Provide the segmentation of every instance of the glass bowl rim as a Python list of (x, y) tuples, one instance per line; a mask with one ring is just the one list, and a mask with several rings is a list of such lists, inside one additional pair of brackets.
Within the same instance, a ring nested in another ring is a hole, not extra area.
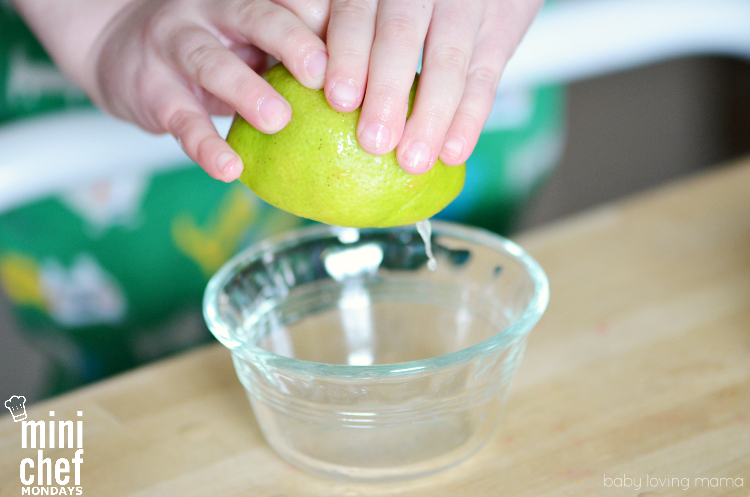
[(272, 353), (255, 345), (244, 343), (238, 348), (227, 325), (217, 310), (219, 292), (241, 269), (269, 252), (274, 253), (291, 247), (301, 242), (328, 236), (340, 236), (344, 230), (356, 230), (362, 232), (409, 229), (410, 225), (385, 228), (345, 228), (327, 225), (315, 225), (295, 229), (254, 244), (241, 251), (224, 264), (209, 280), (203, 297), (203, 315), (209, 329), (216, 338), (234, 354), (252, 362), (272, 362), (275, 368), (294, 371), (298, 373), (341, 378), (388, 377), (417, 374), (467, 362), (480, 355), (489, 353), (504, 346), (510, 339), (527, 334), (539, 320), (546, 309), (549, 299), (549, 285), (547, 277), (540, 265), (518, 245), (504, 237), (480, 228), (444, 221), (431, 220), (433, 236), (446, 235), (484, 246), (505, 254), (520, 263), (534, 283), (534, 293), (520, 317), (509, 326), (492, 337), (469, 347), (443, 355), (406, 362), (365, 366), (321, 363), (291, 358)]

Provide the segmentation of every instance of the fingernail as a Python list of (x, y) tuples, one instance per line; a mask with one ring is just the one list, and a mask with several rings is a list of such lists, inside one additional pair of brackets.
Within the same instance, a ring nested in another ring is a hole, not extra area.
[(451, 137), (444, 142), (443, 147), (443, 152), (446, 156), (448, 158), (452, 160), (459, 160), (463, 152), (464, 146), (464, 142), (462, 138)]
[(358, 90), (356, 86), (346, 81), (336, 81), (330, 91), (330, 100), (342, 107), (349, 108), (354, 108), (358, 100)]
[(328, 55), (322, 51), (316, 51), (307, 58), (305, 62), (305, 66), (311, 77), (317, 80), (322, 79), (326, 71), (328, 60)]
[(370, 123), (363, 129), (359, 137), (360, 141), (366, 143), (369, 147), (378, 151), (383, 151), (388, 147), (390, 140), (390, 133), (387, 127), (379, 123)]
[(287, 104), (279, 98), (275, 96), (267, 96), (261, 100), (259, 107), (259, 113), (268, 126), (275, 129), (281, 127), (284, 123)]
[(414, 171), (420, 171), (426, 169), (429, 164), (431, 153), (430, 147), (425, 143), (417, 141), (410, 144), (404, 153), (404, 157), (407, 163), (408, 168)]
[(224, 176), (237, 176), (236, 170), (241, 162), (239, 158), (235, 155), (229, 152), (222, 152), (217, 159), (218, 165), (220, 170)]

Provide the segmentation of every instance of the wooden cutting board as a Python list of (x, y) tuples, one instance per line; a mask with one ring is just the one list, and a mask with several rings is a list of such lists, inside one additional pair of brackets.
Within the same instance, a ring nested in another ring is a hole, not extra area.
[[(375, 495), (472, 497), (489, 496), (750, 496), (750, 159), (562, 221), (516, 238), (548, 272), (551, 288), (550, 308), (531, 334), (526, 354), (507, 402), (504, 425), (485, 447), (470, 460), (444, 473), (407, 483), (375, 486), (337, 483), (306, 474), (283, 462), (265, 443), (232, 366), (228, 352), (216, 344), (27, 408), (32, 419), (50, 419), (48, 411), (55, 410), (55, 419), (84, 419), (84, 433), (80, 488), (87, 496), (364, 496)], [(0, 423), (0, 497), (21, 495), (19, 463), (37, 452), (21, 448), (20, 426), (6, 412)], [(45, 449), (44, 458), (72, 457), (73, 449)]]

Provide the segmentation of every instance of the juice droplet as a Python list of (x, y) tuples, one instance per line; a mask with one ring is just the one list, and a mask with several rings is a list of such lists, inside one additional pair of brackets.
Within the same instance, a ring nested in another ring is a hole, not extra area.
[(429, 218), (416, 223), (416, 228), (424, 242), (426, 254), (428, 258), (427, 266), (430, 271), (435, 271), (437, 267), (437, 264), (432, 251), (431, 240), (431, 224)]

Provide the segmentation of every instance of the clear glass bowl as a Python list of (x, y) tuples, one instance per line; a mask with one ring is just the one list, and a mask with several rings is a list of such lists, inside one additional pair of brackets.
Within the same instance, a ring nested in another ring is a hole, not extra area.
[(315, 226), (251, 247), (227, 263), (209, 282), (204, 299), (204, 316), (213, 334), (231, 351), (238, 376), (245, 388), (267, 442), (286, 460), (305, 470), (334, 479), (368, 481), (403, 479), (427, 474), (452, 466), (477, 450), (497, 427), (501, 406), (524, 349), (527, 335), (544, 311), (548, 301), (548, 282), (540, 266), (514, 243), (486, 231), (435, 221), (431, 237), (437, 270), (428, 269), (424, 243), (413, 225), (386, 229), (359, 229)]

